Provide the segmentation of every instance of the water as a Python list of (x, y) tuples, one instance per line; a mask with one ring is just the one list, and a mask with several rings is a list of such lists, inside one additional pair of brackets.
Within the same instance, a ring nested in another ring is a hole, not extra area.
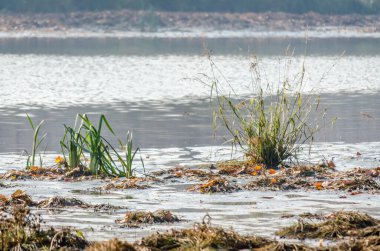
[[(30, 151), (32, 134), (25, 117), (26, 112), (36, 121), (45, 120), (47, 151), (43, 158), (47, 165), (53, 162), (59, 150), (59, 141), (63, 133), (63, 124), (73, 124), (77, 113), (88, 113), (94, 120), (101, 113), (105, 114), (118, 135), (123, 136), (127, 130), (134, 130), (134, 145), (142, 147), (142, 154), (148, 171), (168, 168), (175, 165), (191, 165), (227, 159), (231, 153), (229, 146), (222, 146), (224, 131), (218, 130), (215, 138), (212, 126), (212, 110), (209, 99), (210, 89), (194, 79), (205, 79), (202, 74), (211, 75), (208, 61), (202, 53), (204, 44), (213, 51), (215, 63), (239, 95), (248, 95), (247, 88), (251, 80), (249, 73), (249, 51), (260, 56), (263, 79), (277, 83), (283, 74), (284, 59), (280, 61), (288, 44), (295, 49), (290, 75), (296, 74), (304, 61), (307, 70), (305, 92), (312, 90), (321, 94), (321, 104), (328, 109), (328, 121), (335, 117), (339, 118), (334, 126), (325, 123), (325, 129), (317, 137), (311, 156), (305, 147), (301, 159), (316, 162), (333, 157), (338, 169), (343, 170), (359, 166), (365, 168), (379, 166), (380, 66), (379, 37), (344, 36), (332, 37), (315, 36), (308, 42), (307, 57), (302, 56), (305, 50), (304, 38), (294, 35), (286, 37), (212, 36), (204, 38), (179, 36), (166, 37), (142, 36), (102, 37), (97, 36), (79, 37), (13, 37), (1, 36), (0, 44), (0, 171), (23, 168), (25, 164), (25, 150)], [(54, 194), (77, 197), (91, 203), (109, 203), (126, 206), (130, 209), (170, 209), (188, 221), (173, 225), (148, 226), (141, 229), (120, 229), (113, 221), (122, 216), (125, 210), (110, 214), (68, 209), (60, 213), (42, 213), (49, 224), (58, 226), (67, 225), (82, 228), (90, 239), (103, 239), (118, 237), (134, 240), (150, 233), (175, 227), (189, 227), (196, 221), (200, 222), (206, 213), (210, 214), (215, 224), (227, 227), (232, 226), (239, 232), (272, 236), (274, 231), (290, 223), (294, 219), (280, 219), (286, 213), (296, 214), (305, 212), (324, 213), (340, 209), (356, 209), (380, 217), (378, 195), (362, 194), (342, 199), (345, 193), (328, 191), (309, 192), (303, 191), (281, 192), (241, 192), (223, 195), (204, 195), (188, 192), (183, 189), (191, 183), (185, 181), (154, 186), (153, 189), (120, 191), (98, 195), (77, 192), (105, 184), (99, 181), (76, 183), (49, 181), (20, 181), (11, 183), (25, 190), (36, 200), (44, 199)], [(1, 189), (4, 195), (12, 193), (16, 187)]]

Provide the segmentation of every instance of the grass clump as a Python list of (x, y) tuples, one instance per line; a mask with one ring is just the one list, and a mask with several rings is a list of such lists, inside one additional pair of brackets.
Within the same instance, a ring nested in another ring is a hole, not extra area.
[(172, 214), (170, 211), (164, 210), (158, 210), (154, 212), (146, 212), (142, 211), (132, 212), (127, 212), (123, 219), (119, 220), (117, 220), (117, 223), (122, 224), (128, 227), (138, 227), (143, 224), (167, 223), (172, 223), (180, 221), (180, 220), (177, 216)]
[(311, 222), (307, 222), (303, 220), (299, 220), (296, 224), (285, 228), (276, 232), (276, 234), (282, 237), (288, 237), (304, 239), (307, 238), (336, 239), (342, 238), (348, 236), (364, 237), (369, 235), (364, 235), (364, 233), (369, 232), (365, 230), (370, 229), (369, 233), (373, 233), (375, 227), (375, 232), (379, 230), (380, 221), (366, 214), (355, 212), (348, 211), (350, 212), (337, 212), (330, 215), (325, 216), (325, 220), (321, 222), (315, 223)]
[(80, 231), (75, 233), (67, 229), (63, 229), (59, 231), (52, 228), (46, 230), (42, 229), (40, 217), (30, 213), (29, 209), (22, 206), (12, 207), (12, 212), (9, 214), (3, 213), (0, 218), (0, 250), (60, 250), (64, 248), (72, 250), (83, 250), (88, 244)]
[[(287, 160), (291, 158), (296, 158), (302, 144), (311, 142), (315, 133), (319, 128), (318, 121), (324, 117), (324, 111), (320, 111), (319, 106), (319, 97), (311, 94), (303, 94), (303, 90), (305, 79), (305, 68), (303, 63), (299, 73), (294, 76), (290, 76), (289, 69), (292, 63), (292, 59), (286, 59), (284, 76), (279, 79), (277, 83), (273, 83), (265, 82), (259, 68), (259, 62), (257, 58), (253, 58), (250, 69), (252, 82), (249, 89), (250, 93), (248, 98), (243, 98), (235, 92), (233, 88), (216, 66), (210, 57), (212, 73), (211, 82), (212, 96), (215, 96), (217, 104), (217, 109), (214, 114), (214, 123), (220, 121), (223, 127), (228, 131), (231, 136), (230, 142), (235, 146), (239, 146), (244, 153), (246, 158), (253, 163), (261, 163), (268, 167), (275, 167)], [(219, 80), (216, 76), (217, 73), (221, 74), (223, 80)], [(312, 114), (319, 114), (316, 119), (312, 119)]]

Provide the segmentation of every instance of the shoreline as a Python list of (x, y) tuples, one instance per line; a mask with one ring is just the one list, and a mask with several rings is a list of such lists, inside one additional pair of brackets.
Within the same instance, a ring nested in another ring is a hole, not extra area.
[(231, 37), (278, 36), (282, 37), (286, 36), (313, 37), (338, 36), (350, 37), (361, 36), (380, 37), (380, 16), (374, 15), (323, 15), (315, 13), (298, 14), (278, 13), (202, 13), (135, 11), (126, 10), (118, 11), (84, 12), (37, 14), (14, 14), (10, 13), (0, 14), (0, 37), (91, 37), (103, 36), (118, 37), (200, 37)]

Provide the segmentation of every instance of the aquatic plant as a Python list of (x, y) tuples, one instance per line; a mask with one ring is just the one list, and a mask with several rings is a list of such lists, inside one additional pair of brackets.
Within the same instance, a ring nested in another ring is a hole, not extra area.
[(82, 119), (82, 123), (81, 130), (85, 130), (84, 134), (79, 134), (82, 139), (83, 143), (81, 146), (83, 151), (90, 155), (89, 170), (93, 175), (97, 175), (101, 174), (109, 176), (126, 176), (118, 170), (110, 152), (110, 144), (107, 144), (107, 142), (102, 135), (103, 124), (105, 124), (109, 131), (114, 135), (115, 134), (112, 128), (104, 115), (100, 116), (99, 122), (97, 127), (95, 127), (86, 114), (82, 115), (77, 115)]
[[(83, 143), (83, 139), (80, 134), (81, 125), (77, 130), (77, 126), (78, 116), (77, 114), (74, 127), (69, 127), (71, 126), (64, 125), (65, 128), (65, 132), (63, 137), (60, 143), (65, 162), (69, 170), (74, 168), (77, 167), (81, 166), (81, 157), (83, 153), (82, 148)], [(66, 152), (68, 156), (66, 159)]]
[[(90, 159), (89, 168), (92, 174), (95, 175), (101, 174), (111, 176), (125, 177), (129, 178), (132, 177), (134, 172), (133, 163), (137, 152), (139, 152), (141, 148), (137, 148), (133, 151), (132, 133), (128, 131), (127, 134), (127, 143), (124, 145), (120, 139), (118, 140), (122, 148), (125, 152), (125, 160), (117, 150), (102, 134), (102, 128), (104, 123), (111, 134), (116, 136), (112, 128), (104, 115), (101, 114), (97, 129), (92, 123), (86, 115), (77, 115), (82, 119), (82, 123), (79, 129), (75, 134), (75, 146), (80, 146), (82, 151), (90, 154)], [(140, 155), (141, 162), (144, 168), (144, 163)], [(116, 162), (117, 160), (121, 168), (117, 166)], [(71, 129), (70, 133), (74, 133)]]
[[(28, 114), (26, 114), (28, 122), (33, 130), (33, 141), (31, 153), (28, 157), (27, 162), (26, 168), (29, 169), (31, 168), (29, 167), (35, 166), (35, 161), (37, 153), (42, 143), (46, 136), (46, 132), (41, 138), (39, 135), (41, 128), (44, 122), (44, 120), (40, 121), (41, 122), (37, 125), (36, 125)], [(40, 154), (40, 166), (42, 166), (42, 158)]]
[[(215, 127), (218, 120), (224, 126), (232, 137), (229, 141), (235, 146), (239, 146), (243, 151), (246, 157), (253, 163), (263, 163), (267, 167), (274, 167), (291, 158), (296, 159), (302, 144), (312, 142), (315, 132), (319, 130), (319, 121), (325, 117), (325, 110), (321, 111), (319, 104), (319, 96), (312, 95), (312, 93), (302, 94), (304, 84), (305, 68), (303, 63), (300, 72), (295, 76), (290, 76), (289, 71), (291, 59), (286, 60), (284, 77), (277, 83), (265, 82), (260, 73), (258, 58), (254, 57), (251, 63), (250, 70), (252, 80), (249, 97), (243, 98), (237, 94), (209, 56), (212, 73), (212, 77), (207, 79), (211, 82), (212, 97), (216, 99), (217, 108), (214, 114)], [(217, 76), (216, 72), (222, 76), (221, 81)], [(311, 117), (316, 114), (315, 119)]]
[(111, 146), (113, 145), (110, 145), (113, 150), (123, 169), (123, 173), (125, 177), (129, 178), (132, 177), (135, 170), (133, 168), (133, 162), (135, 158), (136, 153), (140, 151), (140, 160), (142, 164), (142, 165), (144, 169), (144, 162), (141, 156), (140, 148), (136, 148), (133, 152), (133, 150), (132, 132), (128, 131), (127, 134), (127, 143), (124, 145), (120, 139), (119, 142), (121, 147), (125, 152), (125, 159), (123, 159), (121, 155), (117, 152), (118, 151)]

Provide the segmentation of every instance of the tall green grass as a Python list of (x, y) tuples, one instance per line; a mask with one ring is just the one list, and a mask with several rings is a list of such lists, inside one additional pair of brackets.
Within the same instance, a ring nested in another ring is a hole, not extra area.
[[(72, 127), (65, 125), (65, 133), (61, 143), (62, 153), (64, 154), (68, 169), (71, 169), (76, 167), (87, 168), (94, 175), (125, 177), (133, 177), (135, 169), (133, 168), (133, 164), (136, 154), (140, 149), (138, 148), (133, 150), (132, 132), (131, 134), (128, 130), (127, 137), (127, 142), (125, 145), (119, 140), (122, 150), (125, 151), (125, 157), (103, 136), (104, 128), (114, 136), (116, 136), (114, 131), (110, 124), (104, 115), (101, 115), (97, 125), (92, 122), (86, 114), (78, 114), (76, 119), (75, 126)], [(85, 154), (89, 154), (89, 163), (87, 167), (81, 162), (81, 157)], [(76, 124), (80, 120), (79, 126)], [(142, 158), (141, 160), (144, 167), (144, 164)]]
[(84, 142), (82, 137), (80, 133), (81, 127), (77, 128), (77, 124), (79, 116), (77, 114), (74, 127), (69, 127), (71, 126), (64, 125), (65, 129), (65, 132), (63, 137), (61, 141), (60, 142), (62, 153), (64, 157), (66, 165), (66, 167), (70, 170), (77, 167), (81, 167), (82, 166), (81, 162), (81, 158), (83, 154), (82, 146)]
[(247, 97), (243, 98), (235, 93), (229, 82), (224, 78), (218, 79), (216, 71), (220, 72), (210, 57), (211, 68), (213, 73), (211, 79), (212, 97), (216, 98), (217, 106), (214, 116), (215, 123), (220, 122), (223, 127), (227, 129), (231, 137), (229, 141), (235, 146), (239, 146), (244, 153), (246, 158), (252, 162), (264, 164), (268, 167), (275, 167), (287, 160), (296, 160), (303, 144), (312, 142), (315, 134), (320, 128), (319, 123), (325, 116), (325, 110), (320, 109), (320, 97), (311, 93), (304, 94), (303, 89), (305, 82), (305, 67), (303, 63), (300, 70), (295, 76), (290, 76), (289, 70), (292, 63), (292, 58), (286, 59), (283, 77), (276, 83), (267, 83), (261, 75), (258, 58), (253, 58), (250, 68), (251, 78), (251, 94)]
[(127, 134), (127, 142), (128, 143), (124, 144), (119, 140), (120, 145), (125, 153), (125, 159), (123, 159), (121, 155), (116, 152), (118, 151), (114, 150), (114, 151), (117, 157), (120, 162), (124, 172), (125, 176), (129, 178), (133, 176), (135, 171), (133, 167), (133, 163), (135, 159), (137, 152), (140, 152), (140, 160), (142, 164), (142, 165), (144, 169), (144, 164), (143, 160), (141, 156), (140, 148), (135, 148), (137, 149), (133, 150), (132, 132), (128, 131)]
[(40, 158), (40, 166), (42, 166), (42, 160), (41, 153), (38, 152), (42, 143), (46, 137), (46, 132), (44, 135), (40, 137), (40, 132), (42, 127), (44, 123), (44, 120), (40, 121), (41, 122), (37, 125), (36, 125), (28, 114), (26, 114), (27, 118), (28, 121), (33, 131), (33, 140), (31, 152), (27, 159), (27, 164), (26, 166), (27, 170), (31, 168), (29, 167), (35, 166), (36, 159), (36, 155), (39, 154)]
[(101, 115), (97, 126), (94, 125), (90, 120), (87, 115), (78, 115), (82, 120), (81, 130), (84, 130), (84, 134), (80, 134), (83, 141), (82, 150), (90, 155), (89, 170), (94, 175), (98, 175), (100, 174), (110, 176), (126, 176), (119, 171), (111, 155), (110, 146), (104, 138), (102, 134), (104, 124), (108, 130), (114, 135), (115, 134), (112, 128), (104, 115)]

